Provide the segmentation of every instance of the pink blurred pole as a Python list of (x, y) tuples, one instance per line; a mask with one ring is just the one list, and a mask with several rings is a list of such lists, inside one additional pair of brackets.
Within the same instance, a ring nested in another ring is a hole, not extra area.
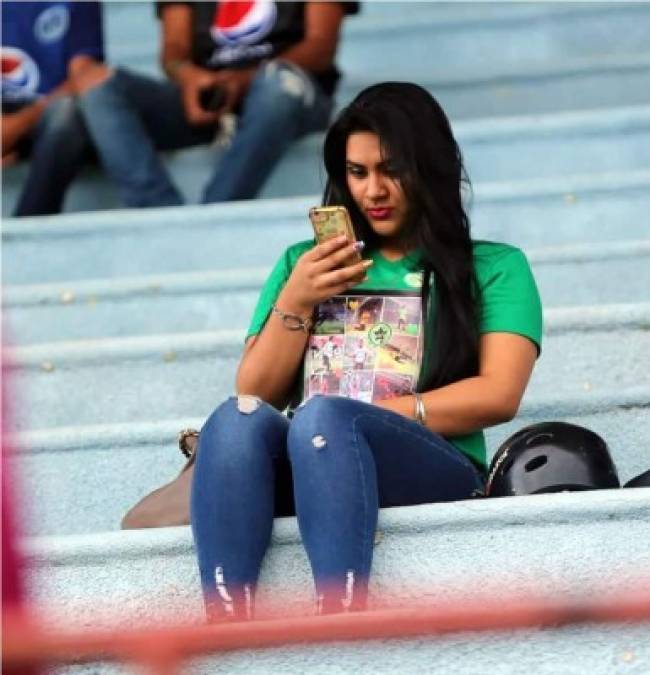
[[(19, 536), (16, 515), (19, 509), (18, 502), (18, 494), (24, 501), (24, 496), (18, 489), (15, 476), (8, 459), (12, 449), (8, 447), (8, 369), (3, 357), (1, 393), (2, 397), (0, 426), (1, 440), (1, 512), (2, 576), (2, 621), (5, 626), (8, 615), (27, 619), (26, 592), (24, 574), (24, 563), (19, 552), (17, 544)], [(36, 673), (36, 669), (30, 666), (5, 667), (4, 661), (2, 671), (6, 675), (32, 675)], [(2, 648), (3, 654), (7, 652), (6, 633), (3, 629), (2, 640)]]

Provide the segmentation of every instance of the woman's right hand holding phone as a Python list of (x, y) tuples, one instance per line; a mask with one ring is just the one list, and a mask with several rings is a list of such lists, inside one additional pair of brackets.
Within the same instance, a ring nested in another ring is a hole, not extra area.
[[(311, 318), (317, 305), (335, 295), (343, 293), (363, 280), (372, 261), (359, 259), (360, 244), (350, 242), (344, 235), (316, 245), (300, 257), (276, 302), (276, 306), (281, 312), (297, 315), (305, 320)], [(291, 396), (308, 337), (307, 332), (300, 330), (287, 331), (281, 320), (269, 320), (260, 334), (249, 339), (237, 375), (237, 393), (258, 396), (281, 410), (287, 405)]]
[(303, 317), (311, 316), (315, 307), (320, 303), (334, 296), (345, 292), (365, 279), (368, 268), (372, 265), (372, 260), (359, 260), (359, 253), (363, 247), (363, 242), (349, 242), (345, 236), (340, 236), (318, 244), (302, 255), (297, 262), (277, 301), (277, 306), (286, 312), (293, 313)]

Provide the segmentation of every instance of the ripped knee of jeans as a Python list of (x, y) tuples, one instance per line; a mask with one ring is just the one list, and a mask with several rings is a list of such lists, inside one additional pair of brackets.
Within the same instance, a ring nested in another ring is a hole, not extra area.
[(280, 59), (276, 59), (267, 64), (265, 70), (265, 74), (267, 78), (273, 78), (277, 83), (279, 92), (290, 98), (299, 100), (307, 107), (311, 107), (315, 99), (315, 92), (314, 85), (307, 73), (301, 68), (290, 62)]
[(260, 408), (262, 401), (259, 397), (250, 395), (237, 395), (237, 408), (240, 413), (245, 414), (251, 414), (255, 412)]
[(312, 437), (312, 446), (318, 450), (324, 449), (327, 445), (327, 440), (322, 434), (317, 434)]

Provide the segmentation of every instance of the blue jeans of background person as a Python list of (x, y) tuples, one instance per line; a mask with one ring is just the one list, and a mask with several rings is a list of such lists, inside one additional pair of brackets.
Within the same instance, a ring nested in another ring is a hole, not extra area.
[(59, 213), (62, 209), (66, 190), (82, 166), (92, 155), (92, 145), (76, 102), (72, 97), (62, 97), (54, 100), (48, 105), (33, 132), (27, 140), (27, 155), (29, 159), (28, 175), (14, 212), (15, 216), (41, 215)]
[(337, 396), (316, 396), (296, 411), (292, 421), (267, 404), (252, 397), (231, 398), (215, 410), (201, 430), (191, 501), (191, 521), (208, 617), (250, 617), (259, 570), (270, 539), (274, 514), (291, 514), (291, 485), (300, 532), (311, 565), (321, 613), (364, 608), (379, 508), (466, 499), (483, 489), (483, 476), (473, 463), (443, 437), (400, 415), (369, 404)]
[[(118, 186), (125, 206), (136, 207), (181, 205), (185, 200), (172, 181), (158, 151), (178, 149), (211, 142), (216, 134), (216, 126), (193, 126), (186, 121), (180, 88), (172, 81), (156, 80), (118, 68), (109, 79), (83, 96), (80, 104), (88, 127), (105, 169)], [(307, 133), (327, 128), (332, 106), (332, 98), (324, 94), (310, 75), (287, 62), (273, 61), (260, 67), (243, 102), (235, 134), (230, 145), (215, 161), (216, 166), (205, 187), (202, 198), (204, 203), (253, 198), (292, 141)]]

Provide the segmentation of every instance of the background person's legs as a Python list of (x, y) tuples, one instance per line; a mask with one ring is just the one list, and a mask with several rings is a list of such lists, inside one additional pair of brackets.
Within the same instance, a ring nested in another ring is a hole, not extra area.
[(191, 496), (191, 522), (198, 558), (201, 582), (209, 618), (251, 618), (255, 588), (262, 560), (269, 544), (274, 514), (278, 504), (290, 501), (288, 493), (276, 500), (276, 489), (290, 492), (289, 467), (286, 454), (286, 436), (289, 423), (287, 418), (271, 406), (253, 397), (241, 396), (230, 399), (217, 408), (205, 424), (200, 435), (194, 480)]
[(325, 613), (364, 608), (379, 507), (439, 502), (468, 498), (482, 487), (482, 477), (471, 461), (444, 439), (415, 422), (395, 413), (357, 401), (336, 396), (316, 396), (296, 412), (288, 435), (288, 450), (293, 472), (295, 503), (301, 534), (312, 568), (321, 610)]
[(55, 100), (47, 107), (32, 134), (28, 175), (13, 215), (20, 216), (53, 214), (61, 212), (66, 190), (82, 166), (92, 155), (92, 145), (76, 102), (72, 97), (62, 97)]
[(123, 203), (130, 207), (178, 206), (184, 202), (183, 196), (173, 183), (158, 151), (177, 149), (210, 142), (216, 131), (213, 127), (192, 127), (186, 121), (178, 86), (168, 81), (154, 79), (117, 68), (102, 84), (86, 92), (80, 99), (80, 107), (102, 164), (109, 175), (119, 188)]
[(202, 201), (206, 203), (254, 198), (292, 141), (307, 133), (325, 129), (329, 121), (333, 103), (331, 97), (326, 95), (308, 74), (300, 68), (281, 61), (274, 61), (260, 68), (246, 96), (235, 134), (230, 145), (221, 156), (216, 170), (206, 186)]

